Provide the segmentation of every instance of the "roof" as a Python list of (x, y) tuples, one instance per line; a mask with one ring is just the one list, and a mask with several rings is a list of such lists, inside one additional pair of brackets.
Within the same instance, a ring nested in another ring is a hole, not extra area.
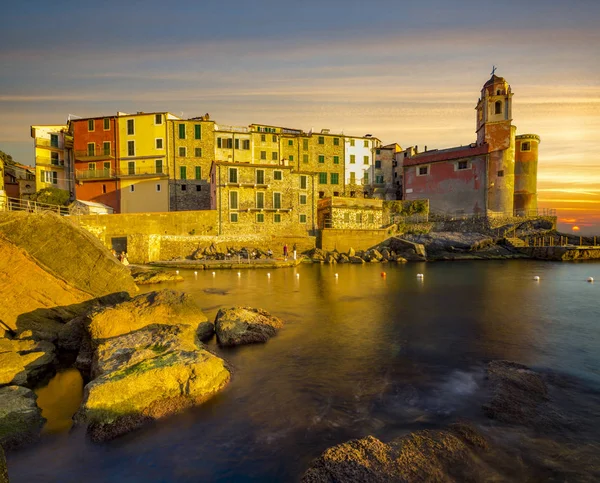
[(113, 208), (107, 205), (101, 203), (88, 201), (81, 200), (77, 199), (76, 201), (75, 199), (75, 203), (79, 203), (90, 207), (101, 208), (113, 211)]
[(496, 76), (494, 73), (489, 80), (484, 84), (484, 87), (497, 83), (506, 83), (505, 79), (502, 77)]
[(487, 154), (489, 149), (489, 145), (485, 144), (478, 146), (474, 144), (470, 144), (472, 145), (456, 147), (442, 150), (433, 150), (424, 152), (408, 158), (405, 158), (403, 162), (403, 166), (410, 166), (419, 165), (468, 157)]

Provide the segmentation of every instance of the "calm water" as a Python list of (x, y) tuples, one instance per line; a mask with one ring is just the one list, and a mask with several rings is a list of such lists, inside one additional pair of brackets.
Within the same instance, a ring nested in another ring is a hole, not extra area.
[[(210, 318), (221, 306), (246, 305), (262, 307), (284, 319), (287, 325), (268, 344), (221, 350), (212, 342), (209, 346), (233, 365), (233, 379), (227, 390), (206, 404), (105, 445), (92, 445), (79, 428), (69, 433), (45, 434), (39, 445), (8, 455), (11, 481), (103, 482), (108, 481), (158, 482), (163, 481), (296, 481), (314, 458), (328, 446), (370, 433), (386, 441), (409, 431), (443, 425), (459, 417), (481, 420), (481, 383), (484, 363), (491, 359), (510, 359), (541, 369), (551, 369), (582, 378), (591, 386), (600, 388), (600, 283), (590, 284), (585, 281), (590, 275), (600, 282), (600, 263), (572, 264), (508, 261), (504, 262), (454, 262), (402, 265), (331, 266), (304, 265), (296, 269), (273, 270), (269, 280), (266, 271), (220, 271), (215, 274), (186, 272), (186, 281), (173, 287), (193, 294)], [(424, 273), (424, 281), (417, 280), (416, 273)], [(388, 273), (385, 279), (380, 276), (382, 269)]]

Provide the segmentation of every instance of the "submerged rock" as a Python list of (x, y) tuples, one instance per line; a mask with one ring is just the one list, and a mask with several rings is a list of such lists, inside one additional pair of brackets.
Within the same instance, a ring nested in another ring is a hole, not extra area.
[(154, 284), (168, 282), (179, 282), (185, 279), (174, 271), (159, 270), (155, 269), (145, 269), (138, 267), (131, 267), (131, 274), (136, 284), (139, 285)]
[(7, 448), (15, 448), (36, 440), (39, 436), (40, 432), (45, 420), (41, 415), (41, 411), (36, 402), (37, 397), (33, 391), (24, 387), (16, 386), (7, 386), (0, 389), (0, 446)]
[(283, 322), (278, 318), (273, 316), (264, 310), (248, 307), (234, 307), (229, 309), (220, 309), (215, 320), (215, 329), (219, 344), (223, 346), (234, 346), (243, 344), (258, 343), (262, 343), (266, 341), (276, 334), (277, 330), (283, 327)]

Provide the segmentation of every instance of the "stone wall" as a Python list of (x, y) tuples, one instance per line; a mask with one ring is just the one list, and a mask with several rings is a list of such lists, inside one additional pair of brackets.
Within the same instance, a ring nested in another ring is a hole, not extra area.
[(351, 248), (358, 250), (365, 250), (378, 244), (385, 240), (391, 236), (387, 229), (366, 230), (354, 229), (325, 229), (321, 231), (320, 242), (320, 248), (329, 251), (347, 252)]

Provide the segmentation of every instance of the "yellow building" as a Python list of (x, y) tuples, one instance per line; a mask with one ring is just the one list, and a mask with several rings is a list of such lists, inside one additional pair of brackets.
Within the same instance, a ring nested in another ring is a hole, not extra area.
[(148, 212), (169, 212), (169, 178), (167, 130), (168, 121), (179, 119), (168, 112), (152, 113), (140, 113), (134, 114), (118, 113), (117, 119), (118, 145), (118, 176), (121, 204), (121, 213)]
[(73, 183), (71, 174), (72, 168), (72, 151), (73, 139), (68, 133), (66, 125), (35, 125), (31, 127), (31, 136), (34, 140), (35, 150), (35, 158), (37, 189), (39, 190), (51, 187), (67, 191), (73, 193)]
[(215, 135), (215, 160), (218, 161), (242, 163), (252, 163), (252, 151), (251, 147), (252, 139), (250, 129), (244, 126), (231, 126), (218, 123), (214, 125)]
[(4, 189), (4, 161), (1, 157), (0, 160), (0, 209), (1, 211), (4, 207), (5, 199), (6, 195)]
[(316, 188), (319, 198), (325, 198), (335, 196), (343, 196), (345, 187), (344, 154), (344, 135), (330, 133), (328, 129), (324, 129), (319, 133), (315, 133), (302, 139), (301, 153), (302, 157), (298, 164), (299, 170), (305, 172), (311, 172), (315, 174)]

